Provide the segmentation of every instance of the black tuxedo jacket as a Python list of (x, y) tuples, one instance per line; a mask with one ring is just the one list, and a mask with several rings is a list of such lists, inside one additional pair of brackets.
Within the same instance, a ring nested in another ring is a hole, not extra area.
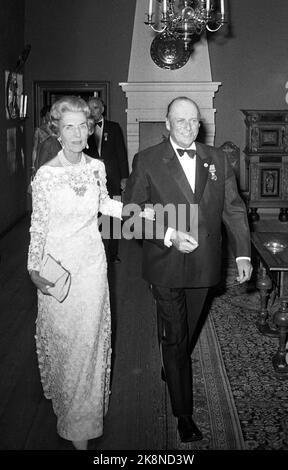
[[(174, 205), (177, 214), (174, 220), (163, 219), (164, 231), (159, 230), (159, 223), (156, 210), (156, 221), (145, 223), (147, 228), (150, 223), (151, 240), (143, 240), (143, 277), (150, 283), (157, 285), (169, 287), (206, 287), (214, 285), (220, 281), (221, 269), (221, 243), (222, 221), (225, 224), (235, 257), (242, 256), (250, 256), (250, 235), (245, 205), (239, 195), (233, 170), (224, 152), (218, 149), (205, 145), (196, 142), (196, 184), (194, 194), (169, 140), (138, 153), (133, 159), (133, 170), (128, 180), (124, 197), (124, 204), (133, 203), (140, 205), (142, 209), (147, 204)], [(173, 246), (169, 248), (164, 245), (164, 236), (168, 225), (176, 229), (185, 230), (198, 238), (199, 245), (195, 251), (185, 255), (177, 250)], [(189, 216), (190, 210), (195, 203), (198, 210), (197, 220), (198, 235), (193, 228), (193, 221)], [(186, 211), (186, 227), (183, 227), (183, 210), (181, 218), (177, 212), (179, 205)], [(127, 220), (125, 220), (124, 231), (127, 230)]]
[(107, 177), (107, 188), (110, 195), (121, 195), (120, 182), (122, 178), (127, 178), (129, 174), (126, 148), (121, 128), (118, 123), (104, 119), (104, 123), (101, 146), (101, 156), (99, 156), (95, 135), (93, 133), (88, 139), (88, 144), (89, 148), (85, 149), (85, 153), (94, 158), (100, 158), (104, 160)]
[(36, 160), (35, 165), (35, 169), (37, 170), (43, 165), (50, 160), (55, 157), (62, 148), (62, 147), (59, 141), (56, 137), (52, 136), (50, 136), (45, 140), (41, 143)]

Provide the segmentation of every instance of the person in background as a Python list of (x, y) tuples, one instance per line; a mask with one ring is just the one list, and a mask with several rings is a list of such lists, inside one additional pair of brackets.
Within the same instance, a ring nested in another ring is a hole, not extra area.
[[(88, 138), (88, 147), (85, 152), (93, 158), (99, 159), (103, 161), (105, 166), (107, 177), (107, 189), (110, 197), (117, 196), (119, 197), (125, 189), (127, 178), (129, 174), (128, 165), (127, 153), (122, 131), (118, 123), (107, 120), (104, 116), (104, 102), (98, 97), (92, 97), (88, 99), (88, 104), (95, 122), (94, 131)], [(113, 238), (113, 228), (111, 219), (110, 230), (110, 236), (108, 240), (105, 240), (105, 236), (103, 232), (104, 242), (107, 254), (108, 261), (111, 263), (119, 263), (118, 249), (119, 241), (117, 238)]]
[(52, 135), (51, 130), (49, 126), (50, 113), (51, 105), (46, 105), (40, 110), (41, 123), (40, 127), (35, 130), (33, 143), (32, 158), (32, 181), (40, 166), (55, 157), (61, 148), (62, 148), (59, 139)]
[(39, 153), (42, 143), (46, 141), (51, 135), (51, 132), (49, 127), (50, 107), (49, 105), (46, 105), (41, 108), (40, 113), (40, 118), (41, 122), (39, 127), (36, 128), (34, 134), (33, 138), (32, 161), (30, 182), (27, 189), (28, 194), (31, 194), (32, 190), (31, 187), (31, 183), (39, 167)]
[(36, 171), (44, 164), (49, 161), (56, 156), (61, 149), (62, 147), (61, 142), (61, 138), (58, 138), (52, 135), (51, 135), (41, 143), (38, 154), (38, 157), (35, 164), (35, 169)]
[[(143, 276), (151, 286), (157, 307), (158, 335), (161, 350), (162, 366), (162, 379), (166, 380), (171, 401), (173, 414), (178, 420), (178, 432), (183, 443), (202, 439), (202, 433), (193, 419), (193, 396), (191, 356), (205, 319), (208, 295), (213, 287), (221, 281), (221, 225), (225, 224), (234, 254), (238, 270), (237, 282), (242, 283), (249, 280), (252, 272), (250, 257), (250, 235), (245, 206), (238, 192), (234, 172), (224, 152), (196, 141), (200, 124), (200, 112), (196, 103), (187, 97), (177, 97), (169, 104), (166, 119), (166, 127), (170, 134), (169, 140), (139, 152), (134, 158), (132, 172), (127, 182), (123, 198), (124, 205), (133, 203), (142, 207), (146, 205), (175, 208), (172, 215), (177, 214), (160, 223), (155, 208), (155, 220), (150, 228), (150, 239), (143, 240)], [(135, 234), (143, 232), (134, 225)], [(126, 220), (129, 214), (123, 214), (124, 228)]]
[(47, 138), (51, 136), (51, 131), (49, 127), (50, 107), (49, 105), (46, 105), (41, 108), (40, 113), (40, 118), (41, 122), (39, 127), (35, 129), (33, 140), (32, 159), (32, 169), (35, 175), (38, 156), (40, 146)]

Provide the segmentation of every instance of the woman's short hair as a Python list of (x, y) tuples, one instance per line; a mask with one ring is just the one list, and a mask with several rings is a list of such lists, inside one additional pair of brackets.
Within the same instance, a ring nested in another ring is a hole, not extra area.
[(86, 116), (89, 134), (92, 134), (94, 130), (94, 119), (92, 118), (90, 109), (86, 101), (80, 97), (71, 95), (73, 96), (63, 96), (52, 105), (50, 112), (50, 119), (49, 126), (53, 135), (59, 137), (60, 133), (59, 128), (59, 123), (65, 112), (82, 112)]

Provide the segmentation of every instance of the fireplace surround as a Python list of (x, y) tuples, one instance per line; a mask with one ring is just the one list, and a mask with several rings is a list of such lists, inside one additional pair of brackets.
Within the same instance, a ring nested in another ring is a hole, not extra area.
[[(202, 126), (205, 128), (205, 144), (214, 145), (215, 129), (215, 110), (213, 106), (213, 98), (220, 84), (219, 82), (206, 81), (190, 82), (135, 82), (119, 83), (127, 99), (127, 144), (129, 165), (130, 169), (134, 155), (144, 146), (140, 141), (140, 127), (141, 123), (155, 123), (158, 127), (160, 122), (164, 123), (168, 104), (172, 100), (178, 96), (187, 96), (196, 102), (200, 109)], [(159, 140), (157, 141), (157, 135), (153, 135), (150, 145), (155, 144), (163, 140), (163, 133), (160, 125), (159, 132)]]

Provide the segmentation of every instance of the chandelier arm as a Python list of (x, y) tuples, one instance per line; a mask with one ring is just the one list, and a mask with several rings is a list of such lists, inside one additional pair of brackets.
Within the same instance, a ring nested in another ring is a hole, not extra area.
[(150, 24), (149, 26), (150, 26), (153, 31), (157, 33), (161, 33), (165, 31), (167, 28), (167, 26), (165, 26), (161, 29), (158, 29), (154, 27), (154, 26)]
[(210, 28), (207, 24), (206, 26), (206, 29), (211, 32), (217, 32), (222, 26), (222, 24), (221, 24), (215, 29)]
[[(224, 6), (225, 0), (217, 1), (217, 4), (209, 0), (174, 0), (149, 0), (146, 25), (150, 27), (156, 36), (152, 42), (150, 54), (155, 63), (160, 67), (173, 69), (182, 67), (187, 61), (192, 50), (193, 38), (195, 35), (199, 36), (207, 30), (212, 33), (219, 31), (223, 24), (227, 23), (227, 15)], [(168, 53), (170, 62), (168, 64)], [(166, 59), (163, 58), (166, 53)], [(161, 47), (163, 49), (160, 54)]]

